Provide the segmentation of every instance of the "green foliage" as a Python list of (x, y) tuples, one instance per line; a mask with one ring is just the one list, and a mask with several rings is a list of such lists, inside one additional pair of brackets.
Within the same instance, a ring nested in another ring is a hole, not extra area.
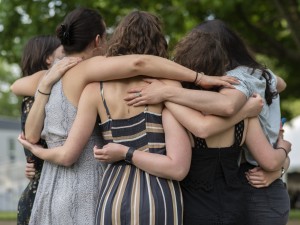
[[(166, 37), (169, 41), (170, 52), (176, 43), (190, 30), (198, 24), (208, 18), (219, 18), (225, 21), (239, 33), (253, 50), (257, 54), (264, 57), (260, 58), (261, 62), (269, 67), (277, 74), (281, 76), (286, 80), (288, 87), (282, 94), (282, 98), (283, 102), (287, 101), (292, 97), (298, 99), (300, 98), (300, 79), (297, 77), (300, 60), (300, 0), (288, 0), (283, 1), (275, 0), (264, 1), (256, 0), (232, 0), (228, 1), (216, 0), (166, 0), (162, 1), (158, 0), (78, 0), (70, 0), (66, 1), (58, 0), (35, 0), (31, 1), (17, 0), (0, 0), (0, 57), (10, 63), (18, 63), (22, 52), (22, 47), (32, 35), (43, 34), (53, 34), (57, 25), (62, 21), (65, 14), (78, 6), (90, 7), (98, 9), (104, 17), (108, 27), (113, 28), (120, 20), (125, 15), (132, 10), (136, 9), (149, 11), (158, 15), (163, 19)], [(287, 108), (283, 105), (283, 110), (292, 117), (296, 115)]]
[(295, 209), (290, 211), (289, 219), (292, 220), (300, 220), (300, 211), (298, 208), (297, 210)]
[(3, 220), (8, 221), (16, 221), (17, 217), (17, 212), (13, 211), (5, 212), (7, 211), (0, 211), (0, 221), (5, 221)]

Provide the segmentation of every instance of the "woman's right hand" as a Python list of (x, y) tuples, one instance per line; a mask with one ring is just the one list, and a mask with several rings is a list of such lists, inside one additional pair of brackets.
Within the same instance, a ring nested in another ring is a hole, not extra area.
[(34, 163), (26, 163), (25, 174), (26, 177), (30, 180), (32, 180), (34, 178), (35, 174), (35, 170)]
[(41, 86), (44, 88), (42, 89), (45, 93), (46, 92), (50, 91), (52, 87), (68, 70), (78, 64), (82, 59), (78, 57), (64, 57), (63, 59), (59, 60), (53, 64), (53, 65), (46, 73), (41, 82), (39, 86)]
[(24, 133), (21, 133), (18, 137), (19, 144), (20, 142), (23, 146), (25, 148), (34, 154), (35, 154), (36, 147), (42, 147), (42, 146), (35, 144), (33, 144), (26, 140), (25, 135), (24, 137)]
[(254, 95), (250, 97), (242, 108), (241, 110), (243, 110), (247, 118), (248, 117), (254, 117), (258, 116), (262, 109), (264, 104), (262, 97), (258, 94), (254, 94)]

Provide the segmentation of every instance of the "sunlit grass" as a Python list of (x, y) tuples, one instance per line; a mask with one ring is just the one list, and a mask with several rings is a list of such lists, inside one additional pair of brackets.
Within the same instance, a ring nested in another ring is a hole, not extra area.
[(6, 220), (16, 220), (17, 216), (17, 212), (13, 211), (5, 212), (7, 211), (0, 211), (0, 221), (3, 220), (1, 221)]

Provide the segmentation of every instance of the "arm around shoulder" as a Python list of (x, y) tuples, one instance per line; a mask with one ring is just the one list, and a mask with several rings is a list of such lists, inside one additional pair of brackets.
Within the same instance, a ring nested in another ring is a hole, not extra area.
[(34, 96), (38, 86), (39, 82), (46, 72), (47, 71), (40, 71), (36, 73), (35, 74), (17, 79), (10, 87), (10, 89), (15, 95), (20, 96)]

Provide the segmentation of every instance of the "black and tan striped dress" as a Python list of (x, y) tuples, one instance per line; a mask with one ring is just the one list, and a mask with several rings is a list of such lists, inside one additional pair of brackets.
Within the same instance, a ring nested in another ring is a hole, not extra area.
[[(132, 165), (127, 164), (124, 160), (109, 165), (104, 175), (100, 192), (96, 216), (96, 223), (100, 225), (175, 225), (182, 224), (182, 196), (180, 187), (178, 182), (154, 176)], [(110, 118), (110, 113), (103, 96), (103, 89), (101, 84), (101, 93), (103, 102), (107, 112), (108, 120), (100, 125), (104, 139), (106, 143), (112, 142), (122, 144), (136, 148), (139, 151), (145, 151), (157, 154), (166, 154), (164, 133), (162, 125), (162, 115), (150, 112), (145, 106), (145, 110), (139, 114), (128, 119), (121, 119), (115, 120)]]

